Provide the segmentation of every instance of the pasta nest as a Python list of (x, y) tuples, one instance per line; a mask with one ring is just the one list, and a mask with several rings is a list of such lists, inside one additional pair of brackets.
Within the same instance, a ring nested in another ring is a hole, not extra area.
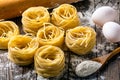
[(0, 23), (0, 49), (8, 49), (8, 43), (11, 37), (11, 36), (18, 35), (19, 34), (19, 30), (18, 27), (14, 22), (10, 21), (3, 21), (1, 22)]
[(61, 72), (62, 71), (63, 71), (65, 65), (65, 61), (64, 52), (58, 47), (50, 45), (47, 45), (40, 47), (37, 51), (34, 57), (35, 69), (38, 75), (42, 75), (41, 76), (49, 78), (50, 77), (54, 77), (60, 74)]
[(18, 36), (13, 36), (9, 42), (8, 45), (8, 58), (13, 62), (16, 64), (21, 65), (21, 66), (28, 65), (32, 63), (34, 59), (33, 60), (34, 56), (34, 55), (39, 46), (39, 44), (36, 38), (32, 38), (31, 36), (23, 35), (16, 35)]
[(68, 48), (75, 53), (81, 55), (87, 54), (94, 46), (96, 42), (96, 33), (93, 28), (89, 27), (78, 26), (78, 27), (68, 30), (67, 29), (66, 35), (65, 42)]
[(64, 42), (64, 30), (61, 28), (57, 27), (50, 23), (44, 23), (44, 26), (41, 28), (39, 30), (37, 34), (37, 38), (39, 42), (40, 46), (47, 45), (52, 45), (56, 46), (61, 47)]
[(38, 29), (42, 27), (44, 22), (49, 22), (50, 20), (50, 16), (48, 11), (47, 8), (39, 6), (40, 7), (31, 7), (24, 11), (22, 15), (22, 20), (23, 28), (26, 33), (31, 33), (36, 34), (38, 30)]
[(57, 26), (61, 27), (66, 30), (70, 28), (73, 28), (79, 25), (80, 23), (79, 17), (78, 17), (76, 8), (73, 6), (69, 4), (63, 4), (61, 5), (57, 8), (54, 9), (51, 15), (52, 15), (51, 20), (52, 23)]

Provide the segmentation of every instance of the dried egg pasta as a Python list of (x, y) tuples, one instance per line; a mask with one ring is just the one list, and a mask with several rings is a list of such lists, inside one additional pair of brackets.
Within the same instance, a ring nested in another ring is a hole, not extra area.
[(96, 32), (94, 31), (95, 30), (90, 27), (86, 27), (78, 26), (78, 27), (68, 30), (67, 29), (66, 35), (65, 42), (68, 48), (75, 53), (82, 55), (87, 54), (87, 52), (89, 52), (94, 46), (96, 42)]
[(61, 28), (57, 27), (50, 23), (44, 23), (44, 26), (42, 28), (41, 27), (37, 33), (37, 38), (40, 44), (40, 46), (47, 45), (52, 45), (56, 46), (61, 47), (64, 42), (64, 30)]
[(46, 45), (41, 47), (37, 50), (37, 51), (34, 57), (35, 71), (36, 69), (37, 74), (41, 75), (41, 76), (49, 78), (50, 77), (54, 77), (60, 74), (63, 70), (65, 65), (65, 61), (64, 52), (58, 47), (50, 45)]
[(11, 37), (15, 35), (18, 35), (19, 33), (19, 28), (18, 27), (14, 22), (10, 21), (3, 21), (1, 22), (0, 23), (0, 49), (8, 49), (8, 43)]
[(8, 58), (13, 62), (16, 64), (21, 65), (21, 66), (28, 65), (32, 63), (34, 59), (33, 60), (34, 56), (34, 55), (39, 45), (38, 40), (37, 42), (36, 38), (33, 38), (29, 36), (23, 35), (18, 35), (13, 37), (12, 37), (10, 41), (9, 40), (8, 49)]
[(79, 17), (78, 17), (76, 8), (73, 6), (69, 4), (63, 4), (61, 5), (57, 8), (54, 9), (51, 15), (52, 15), (51, 20), (52, 23), (57, 26), (61, 27), (66, 30), (70, 28), (73, 28), (79, 25), (80, 23)]
[(24, 11), (22, 15), (22, 20), (23, 28), (26, 33), (31, 33), (36, 34), (38, 30), (38, 29), (42, 27), (44, 22), (49, 22), (50, 20), (50, 16), (48, 11), (47, 8), (45, 8), (40, 6), (38, 7), (31, 7)]

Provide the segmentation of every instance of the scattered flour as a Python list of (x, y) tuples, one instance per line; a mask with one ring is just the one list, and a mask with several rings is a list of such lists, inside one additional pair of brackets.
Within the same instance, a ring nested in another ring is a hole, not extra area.
[(80, 16), (80, 20), (82, 24), (82, 25), (86, 26), (90, 26), (91, 27), (95, 26), (95, 25), (91, 19), (91, 13), (89, 11), (85, 13), (78, 12), (79, 18)]
[(47, 78), (45, 78), (41, 76), (37, 76), (37, 80), (50, 80)]
[(100, 78), (101, 80), (105, 80), (105, 77), (104, 76), (100, 76)]

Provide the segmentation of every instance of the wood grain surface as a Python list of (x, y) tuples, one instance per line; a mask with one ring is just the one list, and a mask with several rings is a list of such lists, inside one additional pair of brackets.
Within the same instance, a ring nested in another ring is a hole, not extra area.
[(71, 3), (80, 1), (82, 0), (0, 0), (0, 20), (3, 19), (8, 19), (20, 16), (24, 10), (25, 10), (30, 7), (39, 6), (44, 6), (48, 8), (56, 7), (61, 4), (64, 3)]
[[(96, 44), (93, 50), (88, 55), (82, 56), (77, 55), (70, 51), (68, 49), (64, 51), (65, 53), (66, 60), (66, 64), (65, 69), (61, 75), (57, 77), (47, 79), (43, 78), (42, 78), (36, 74), (34, 70), (34, 66), (33, 64), (28, 66), (24, 67), (19, 66), (11, 62), (7, 59), (7, 50), (0, 50), (0, 80), (120, 80), (120, 55), (118, 55), (113, 58), (107, 63), (103, 69), (96, 73), (88, 77), (83, 78), (79, 77), (75, 74), (75, 68), (80, 62), (84, 60), (88, 60), (94, 58), (98, 56), (101, 56), (110, 52), (119, 46), (120, 46), (120, 43), (112, 43), (106, 40), (102, 33), (101, 28), (100, 28), (91, 21), (91, 16), (92, 14), (98, 7), (103, 6), (110, 6), (116, 9), (118, 14), (117, 21), (120, 25), (120, 0), (83, 0), (82, 2), (78, 2), (71, 5), (73, 5), (77, 8), (78, 12), (78, 14), (81, 18), (82, 25), (89, 26), (93, 27), (95, 30), (97, 34), (97, 39)], [(19, 24), (20, 30), (21, 28), (21, 33), (23, 33), (22, 29), (21, 18), (22, 17), (18, 17), (13, 19), (8, 19), (14, 21), (18, 26)], [(81, 11), (82, 15), (80, 13)], [(119, 37), (119, 34), (118, 35)]]

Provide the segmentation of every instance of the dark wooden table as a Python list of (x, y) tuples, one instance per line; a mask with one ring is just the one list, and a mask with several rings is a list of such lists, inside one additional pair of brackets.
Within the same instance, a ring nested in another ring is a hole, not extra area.
[[(120, 25), (120, 0), (83, 0), (83, 1), (76, 3), (71, 4), (73, 5), (77, 8), (78, 12), (78, 15), (81, 16), (81, 19), (82, 25), (86, 26), (90, 26), (94, 28), (97, 33), (97, 39), (96, 44), (94, 48), (90, 54), (84, 56), (80, 56), (73, 53), (68, 50), (65, 50), (66, 64), (64, 72), (59, 76), (57, 77), (48, 79), (42, 78), (36, 74), (34, 70), (34, 66), (32, 65), (25, 67), (21, 67), (10, 62), (7, 58), (7, 50), (0, 50), (0, 80), (120, 80), (120, 55), (118, 55), (114, 57), (106, 64), (104, 68), (97, 73), (90, 76), (89, 77), (81, 78), (77, 76), (76, 76), (75, 72), (75, 68), (81, 61), (91, 59), (98, 56), (101, 56), (110, 52), (116, 48), (120, 46), (120, 44), (118, 43), (112, 43), (106, 40), (103, 35), (101, 30), (102, 29), (96, 26), (96, 25), (92, 23), (91, 18), (92, 13), (98, 8), (98, 7), (108, 5), (106, 6), (111, 6), (117, 10), (118, 14), (117, 21)], [(21, 17), (17, 17), (19, 18), (10, 19), (18, 24), (21, 30), (21, 34), (22, 32)], [(80, 14), (80, 12), (82, 12), (82, 17)]]

